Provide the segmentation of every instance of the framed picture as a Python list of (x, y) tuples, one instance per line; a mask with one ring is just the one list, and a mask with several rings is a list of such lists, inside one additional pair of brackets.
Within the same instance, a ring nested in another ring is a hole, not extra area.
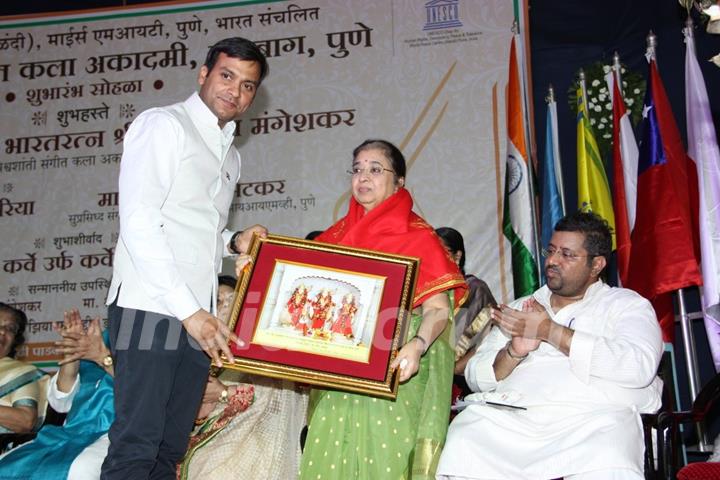
[(398, 372), (389, 368), (406, 334), (408, 317), (412, 304), (419, 260), (414, 258), (269, 234), (266, 238), (254, 237), (249, 252), (253, 259), (238, 282), (230, 319), (230, 327), (243, 342), (245, 346), (229, 345), (236, 359), (232, 363), (224, 359), (227, 368), (315, 385), (395, 399), (398, 385)]

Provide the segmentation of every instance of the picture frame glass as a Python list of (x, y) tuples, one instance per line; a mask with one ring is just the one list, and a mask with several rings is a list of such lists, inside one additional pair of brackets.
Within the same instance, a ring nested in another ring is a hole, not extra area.
[(254, 344), (285, 349), (368, 363), (385, 282), (384, 276), (327, 268), (320, 268), (303, 263), (281, 260), (276, 261), (270, 284), (252, 340)]

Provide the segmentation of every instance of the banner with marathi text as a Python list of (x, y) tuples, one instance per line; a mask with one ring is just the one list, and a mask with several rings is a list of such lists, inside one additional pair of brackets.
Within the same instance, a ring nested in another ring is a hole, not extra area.
[(238, 229), (260, 222), (274, 233), (303, 237), (311, 230), (323, 230), (346, 212), (352, 149), (367, 138), (385, 138), (399, 145), (409, 162), (406, 183), (415, 200), (415, 210), (435, 226), (452, 226), (463, 233), (468, 256), (466, 270), (483, 278), (500, 299), (511, 283), (509, 260), (497, 254), (502, 192), (497, 190), (505, 173), (497, 159), (505, 157), (504, 100), (514, 2), (478, 2), (467, 0), (298, 0), (177, 3), (143, 8), (114, 9), (57, 16), (0, 19), (0, 292), (0, 300), (24, 310), (29, 318), (25, 357), (44, 366), (54, 361), (52, 322), (61, 320), (63, 310), (78, 306), (84, 319), (107, 316), (105, 297), (111, 276), (113, 248), (118, 236), (118, 178), (123, 136), (130, 123), (143, 109), (184, 101), (197, 87), (197, 75), (209, 46), (224, 37), (242, 36), (257, 42), (269, 58), (270, 71), (252, 107), (238, 124), (236, 143), (243, 157), (242, 174), (231, 209), (229, 227)]

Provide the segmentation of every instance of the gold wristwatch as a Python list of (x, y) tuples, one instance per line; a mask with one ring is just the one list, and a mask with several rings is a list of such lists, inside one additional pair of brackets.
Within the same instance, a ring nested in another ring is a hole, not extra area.
[(224, 404), (228, 402), (228, 398), (229, 394), (228, 388), (225, 388), (221, 393), (221, 394), (218, 400), (219, 403), (223, 403)]
[(107, 368), (112, 367), (114, 364), (113, 359), (111, 355), (106, 355), (102, 360), (102, 365)]

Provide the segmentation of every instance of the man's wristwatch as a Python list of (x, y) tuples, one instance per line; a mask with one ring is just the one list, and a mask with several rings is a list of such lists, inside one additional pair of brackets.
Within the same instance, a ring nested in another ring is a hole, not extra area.
[(111, 367), (115, 364), (111, 355), (106, 355), (102, 360), (102, 365), (107, 368)]
[(238, 237), (238, 236), (242, 234), (242, 230), (239, 230), (234, 233), (231, 237), (230, 241), (229, 246), (230, 251), (236, 254), (240, 254), (241, 252), (237, 250), (236, 245), (236, 241)]

